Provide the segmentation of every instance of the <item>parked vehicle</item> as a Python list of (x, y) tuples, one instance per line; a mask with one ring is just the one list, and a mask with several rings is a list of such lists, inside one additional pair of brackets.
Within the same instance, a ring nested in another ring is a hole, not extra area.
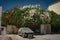
[(33, 38), (33, 33), (34, 33), (30, 28), (24, 27), (22, 29), (21, 27), (18, 31), (18, 35), (22, 36), (23, 38), (28, 37), (29, 38)]

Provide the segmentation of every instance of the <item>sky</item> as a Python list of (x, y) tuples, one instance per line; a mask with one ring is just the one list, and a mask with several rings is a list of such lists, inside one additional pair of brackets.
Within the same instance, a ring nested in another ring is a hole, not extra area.
[(56, 1), (57, 0), (0, 0), (0, 6), (2, 6), (3, 11), (10, 9), (16, 6), (17, 6), (30, 5), (30, 4), (33, 5), (38, 4), (43, 8), (47, 9), (50, 4)]

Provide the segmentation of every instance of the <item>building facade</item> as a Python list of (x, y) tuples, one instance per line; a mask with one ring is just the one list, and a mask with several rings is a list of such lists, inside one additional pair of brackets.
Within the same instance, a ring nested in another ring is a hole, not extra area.
[(57, 0), (57, 1), (53, 3), (50, 5), (49, 5), (48, 9), (49, 11), (53, 11), (60, 15), (60, 0)]
[(0, 36), (2, 34), (6, 34), (6, 27), (5, 26), (1, 26), (1, 22), (2, 12), (2, 6), (0, 6)]

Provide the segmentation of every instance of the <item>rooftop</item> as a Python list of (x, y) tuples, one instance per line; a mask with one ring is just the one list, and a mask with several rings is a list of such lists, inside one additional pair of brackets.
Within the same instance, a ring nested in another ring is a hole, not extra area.
[(49, 6), (50, 6), (59, 2), (60, 2), (60, 0), (56, 0), (56, 1), (50, 4)]

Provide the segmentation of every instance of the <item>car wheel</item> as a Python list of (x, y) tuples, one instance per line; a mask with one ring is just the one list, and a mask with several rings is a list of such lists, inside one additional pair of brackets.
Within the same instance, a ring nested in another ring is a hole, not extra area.
[(33, 38), (33, 34), (28, 34), (28, 38), (30, 39)]
[(23, 33), (22, 36), (24, 38), (28, 37), (27, 36), (27, 35)]
[(22, 37), (25, 38), (25, 34), (22, 34)]

